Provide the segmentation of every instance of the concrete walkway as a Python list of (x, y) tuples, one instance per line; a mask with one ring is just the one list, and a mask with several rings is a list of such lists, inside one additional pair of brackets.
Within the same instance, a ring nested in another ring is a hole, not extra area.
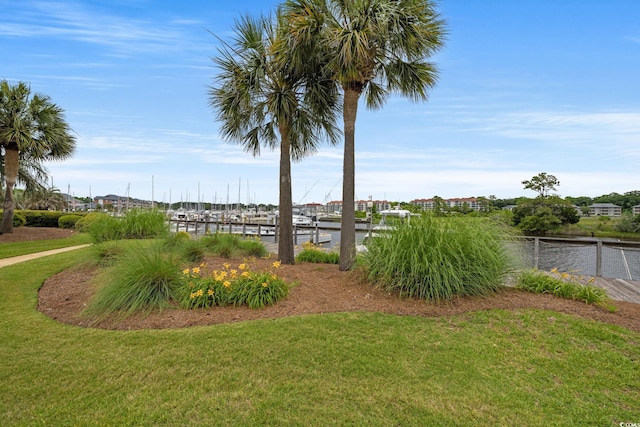
[(0, 259), (0, 268), (19, 263), (31, 260), (42, 257), (74, 250), (86, 247), (91, 245), (89, 244), (82, 245), (74, 246), (39, 252), (8, 258)]

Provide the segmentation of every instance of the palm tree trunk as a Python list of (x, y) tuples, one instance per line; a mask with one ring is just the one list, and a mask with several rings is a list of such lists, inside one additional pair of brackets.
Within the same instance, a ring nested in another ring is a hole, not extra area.
[(4, 202), (3, 206), (2, 229), (2, 233), (6, 233), (9, 234), (13, 232), (14, 203), (13, 200), (13, 189), (16, 183), (19, 166), (19, 151), (16, 144), (10, 144), (5, 147), (5, 171), (6, 185)]
[(280, 126), (281, 141), (280, 152), (280, 177), (279, 200), (279, 213), (278, 258), (281, 263), (294, 265), (295, 261), (293, 238), (292, 198), (291, 171), (291, 164), (289, 132), (287, 126)]
[(344, 271), (351, 269), (355, 262), (356, 249), (355, 242), (355, 123), (357, 114), (358, 100), (360, 95), (359, 91), (349, 88), (345, 88), (343, 106), (344, 134), (343, 180), (342, 211), (340, 241), (340, 253), (339, 270)]

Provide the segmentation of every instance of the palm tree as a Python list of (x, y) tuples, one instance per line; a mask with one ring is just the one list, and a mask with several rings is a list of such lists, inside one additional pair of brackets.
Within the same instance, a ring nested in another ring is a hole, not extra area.
[(62, 160), (71, 156), (75, 148), (75, 138), (71, 133), (70, 129), (64, 118), (64, 111), (50, 100), (48, 96), (36, 93), (32, 97), (30, 87), (22, 82), (11, 86), (7, 80), (1, 80), (0, 85), (0, 146), (3, 150), (5, 190), (4, 207), (2, 222), (2, 233), (13, 233), (13, 217), (14, 211), (13, 190), (20, 175), (20, 163), (24, 158), (26, 163), (31, 163), (36, 166), (35, 171), (43, 171), (39, 162), (47, 161)]
[(287, 0), (283, 7), (283, 12), (293, 28), (292, 34), (305, 34), (305, 28), (314, 28), (321, 21), (324, 29), (322, 40), (333, 54), (329, 66), (337, 83), (341, 86), (343, 93), (344, 149), (343, 168), (343, 202), (340, 245), (340, 270), (349, 270), (353, 265), (355, 258), (355, 125), (359, 99), (362, 94), (368, 108), (379, 109), (392, 93), (398, 93), (414, 101), (427, 100), (429, 89), (435, 85), (437, 78), (437, 69), (427, 59), (444, 45), (444, 22), (439, 16), (430, 0)]
[[(20, 183), (24, 185), (25, 191), (29, 192), (34, 191), (39, 191), (45, 188), (48, 178), (48, 171), (40, 162), (36, 161), (28, 155), (28, 152), (21, 156), (16, 183)], [(5, 160), (4, 155), (0, 152), (0, 193), (4, 194), (5, 170)]]
[(22, 193), (21, 200), (15, 194), (15, 202), (19, 207), (21, 203), (23, 209), (44, 210), (62, 210), (67, 207), (67, 201), (59, 189), (52, 187), (43, 187), (35, 191), (25, 191)]
[[(326, 136), (331, 143), (337, 143), (339, 134), (335, 124), (335, 105), (338, 99), (338, 92), (333, 82), (322, 74), (323, 67), (318, 66), (320, 51), (309, 45), (301, 44), (291, 49), (278, 13), (275, 23), (269, 19), (244, 17), (235, 24), (236, 37), (231, 44), (224, 44), (219, 56), (214, 60), (220, 71), (214, 84), (209, 91), (210, 103), (221, 123), (221, 134), (226, 141), (243, 145), (246, 151), (258, 157), (262, 146), (272, 149), (280, 148), (280, 164), (278, 257), (282, 263), (294, 264), (291, 181), (291, 160), (297, 161), (316, 151), (319, 144)], [(294, 49), (306, 49), (307, 59), (304, 63), (293, 63), (290, 59)]]

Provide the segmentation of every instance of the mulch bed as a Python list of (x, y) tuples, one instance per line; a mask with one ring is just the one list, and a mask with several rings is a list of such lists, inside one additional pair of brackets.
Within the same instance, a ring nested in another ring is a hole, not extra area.
[[(261, 309), (250, 309), (246, 307), (219, 307), (203, 310), (169, 309), (144, 315), (140, 314), (123, 319), (111, 318), (100, 321), (83, 316), (82, 312), (95, 294), (95, 268), (79, 266), (68, 269), (47, 279), (39, 292), (38, 309), (52, 318), (62, 322), (84, 327), (95, 327), (109, 329), (154, 329), (175, 328), (236, 322), (259, 319), (270, 319), (302, 315), (357, 311), (428, 317), (456, 315), (479, 310), (498, 309), (514, 310), (539, 309), (555, 311), (622, 326), (635, 331), (640, 331), (640, 304), (615, 301), (616, 312), (611, 312), (603, 308), (547, 295), (532, 294), (509, 288), (486, 297), (463, 298), (444, 303), (434, 304), (415, 299), (399, 298), (361, 283), (353, 272), (342, 272), (334, 265), (300, 263), (293, 266), (283, 265), (278, 272), (286, 281), (297, 284), (285, 299), (272, 306)], [(11, 234), (0, 235), (0, 243), (19, 241), (70, 237), (73, 231), (54, 228), (19, 227)], [(209, 268), (221, 268), (223, 263), (240, 264), (242, 259), (232, 260), (210, 257), (205, 260)], [(272, 260), (257, 259), (250, 262), (252, 270), (268, 269)]]

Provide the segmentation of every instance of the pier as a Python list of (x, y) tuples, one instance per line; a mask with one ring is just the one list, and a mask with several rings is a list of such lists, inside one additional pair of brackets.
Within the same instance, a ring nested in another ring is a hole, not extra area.
[(593, 285), (605, 289), (609, 297), (614, 300), (636, 303), (640, 304), (640, 281), (635, 281), (616, 278), (611, 278), (595, 277)]

